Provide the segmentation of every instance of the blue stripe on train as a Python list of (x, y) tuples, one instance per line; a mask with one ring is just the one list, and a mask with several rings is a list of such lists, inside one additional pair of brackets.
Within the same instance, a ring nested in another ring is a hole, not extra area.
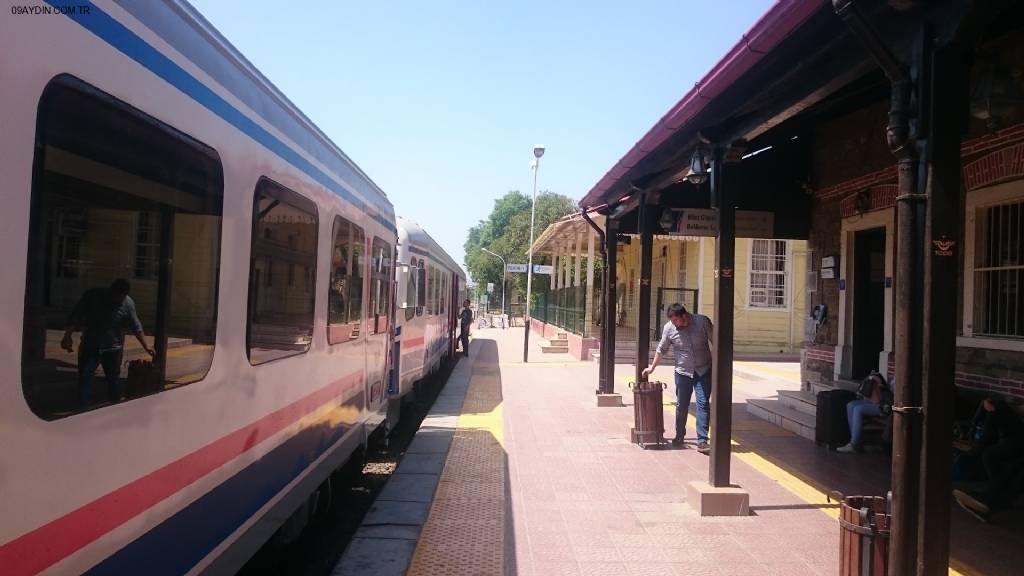
[[(363, 201), (240, 111), (122, 24), (93, 4), (85, 0), (81, 4), (89, 7), (89, 13), (83, 14), (79, 11), (69, 11), (69, 17), (97, 36), (236, 128), (347, 201), (369, 213), (367, 202)], [(372, 217), (391, 231), (396, 232), (395, 223), (383, 216), (393, 216), (393, 208), (387, 203), (378, 208), (385, 214), (373, 213)], [(45, 0), (53, 7), (64, 5), (57, 0)]]
[(294, 112), (269, 95), (255, 75), (245, 72), (226, 62), (223, 51), (209, 42), (204, 35), (186, 23), (182, 8), (163, 1), (113, 0), (120, 6), (201, 69), (283, 134), (313, 157), (339, 175), (367, 198), (373, 198), (378, 206), (382, 206), (383, 195), (379, 188), (319, 130), (311, 132), (304, 122), (312, 123), (299, 112)]
[(327, 423), (306, 428), (166, 520), (150, 530), (86, 572), (90, 576), (117, 574), (178, 575), (187, 572), (246, 521), (346, 433), (351, 427), (330, 427)]

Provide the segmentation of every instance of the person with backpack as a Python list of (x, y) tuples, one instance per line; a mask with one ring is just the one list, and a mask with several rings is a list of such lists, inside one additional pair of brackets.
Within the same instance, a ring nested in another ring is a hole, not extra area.
[(890, 388), (884, 377), (876, 371), (872, 371), (862, 382), (857, 392), (859, 399), (848, 402), (846, 407), (849, 427), (851, 435), (849, 443), (836, 449), (839, 453), (853, 453), (859, 451), (863, 426), (865, 418), (883, 415), (891, 405), (892, 399)]

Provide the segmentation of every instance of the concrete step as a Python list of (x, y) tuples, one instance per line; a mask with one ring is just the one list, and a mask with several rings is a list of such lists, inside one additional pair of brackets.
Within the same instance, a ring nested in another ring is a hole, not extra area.
[(569, 353), (568, 341), (550, 340), (547, 341), (543, 340), (539, 343), (542, 353)]
[(815, 437), (815, 417), (799, 411), (784, 404), (780, 400), (760, 399), (749, 399), (747, 403), (747, 411), (751, 414), (781, 427), (805, 438), (813, 441)]
[(847, 380), (837, 380), (830, 384), (822, 383), (811, 383), (811, 390), (815, 395), (819, 392), (824, 391), (828, 391), (838, 389), (844, 389), (854, 391), (856, 391), (859, 386), (858, 382)]
[(779, 400), (782, 404), (795, 410), (812, 416), (816, 416), (816, 394), (810, 391), (796, 390), (779, 390), (778, 393)]

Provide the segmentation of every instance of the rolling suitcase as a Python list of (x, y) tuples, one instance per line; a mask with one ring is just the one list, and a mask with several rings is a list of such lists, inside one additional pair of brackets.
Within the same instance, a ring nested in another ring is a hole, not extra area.
[(817, 393), (815, 440), (817, 444), (826, 446), (831, 449), (844, 445), (850, 441), (850, 433), (846, 411), (846, 406), (848, 402), (856, 399), (856, 393), (843, 389), (835, 389)]

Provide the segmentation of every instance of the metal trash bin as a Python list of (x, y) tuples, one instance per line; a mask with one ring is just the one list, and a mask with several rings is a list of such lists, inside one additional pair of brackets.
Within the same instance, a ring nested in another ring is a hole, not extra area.
[(650, 445), (660, 446), (664, 444), (664, 422), (663, 391), (666, 387), (665, 383), (658, 381), (630, 382), (629, 387), (633, 390), (635, 422), (632, 438), (634, 442), (645, 449)]
[(839, 519), (840, 529), (840, 576), (885, 576), (888, 572), (888, 553), (890, 540), (891, 508), (891, 491), (886, 497), (870, 496), (845, 496), (834, 491), (830, 496), (829, 500), (835, 499), (841, 503)]

